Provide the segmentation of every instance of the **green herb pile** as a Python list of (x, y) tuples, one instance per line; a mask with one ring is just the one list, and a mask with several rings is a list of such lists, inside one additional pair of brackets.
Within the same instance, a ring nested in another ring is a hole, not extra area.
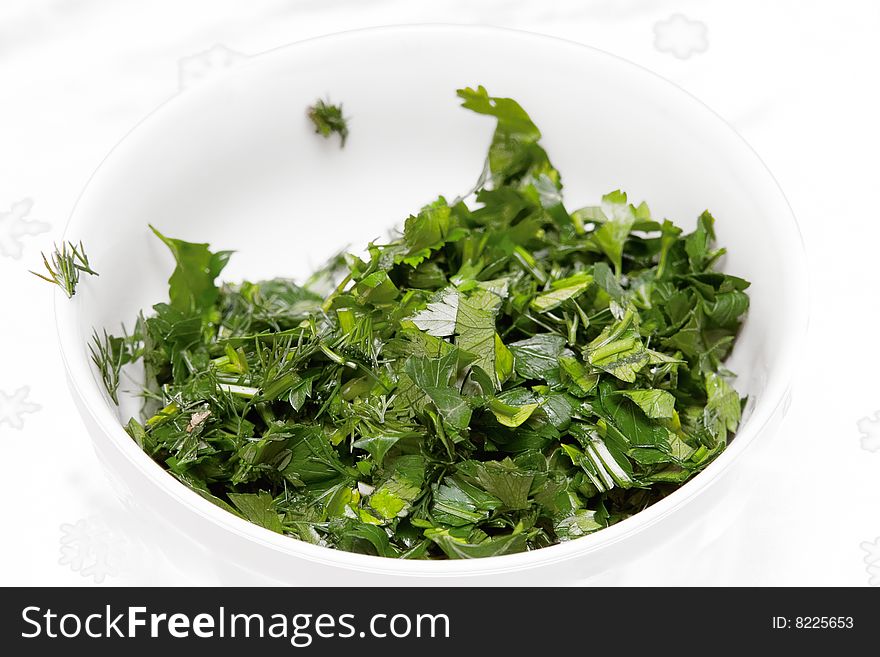
[(459, 90), (465, 108), (498, 119), (484, 173), (474, 193), (452, 203), (441, 197), (406, 220), (401, 233), (386, 243), (369, 245), (363, 257), (340, 255), (301, 286), (286, 279), (214, 285), (231, 254), (159, 235), (177, 259), (167, 303), (158, 303), (129, 336), (96, 336), (95, 359), (114, 396), (121, 366), (141, 358), (146, 372), (144, 416), (127, 424), (130, 435), (153, 459), (204, 498), (263, 527), (312, 543), (390, 558), (470, 558), (521, 552), (577, 538), (621, 521), (669, 494), (714, 460), (738, 426), (743, 402), (729, 383), (723, 366), (748, 306), (747, 281), (714, 270), (723, 249), (714, 248), (713, 216), (703, 212), (694, 232), (686, 235), (670, 221), (653, 219), (646, 204), (633, 205), (617, 190), (603, 197), (601, 205), (570, 211), (563, 204), (561, 178), (539, 143), (540, 131), (515, 100), (491, 97), (481, 88)]

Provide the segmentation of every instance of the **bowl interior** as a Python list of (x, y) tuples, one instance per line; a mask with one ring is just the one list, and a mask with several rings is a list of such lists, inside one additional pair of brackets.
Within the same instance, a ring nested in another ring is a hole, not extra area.
[[(89, 184), (71, 219), (66, 238), (83, 241), (101, 277), (87, 279), (72, 303), (58, 307), (62, 346), (75, 389), (95, 415), (118, 425), (131, 408), (118, 411), (107, 399), (87, 358), (86, 344), (93, 327), (114, 330), (165, 297), (172, 261), (164, 246), (148, 231), (151, 223), (168, 235), (236, 251), (223, 278), (302, 277), (338, 249), (381, 237), (439, 194), (452, 198), (469, 190), (479, 176), (494, 122), (460, 108), (455, 89), (483, 84), (491, 94), (517, 98), (543, 131), (543, 143), (563, 177), (569, 209), (595, 203), (601, 194), (620, 187), (636, 202), (647, 200), (656, 218), (670, 218), (689, 231), (704, 208), (715, 214), (719, 243), (730, 250), (722, 269), (751, 280), (751, 313), (728, 366), (739, 374), (737, 389), (750, 396), (749, 415), (741, 434), (776, 407), (788, 384), (793, 338), (802, 329), (804, 298), (800, 240), (788, 204), (757, 157), (723, 122), (693, 98), (658, 77), (604, 53), (560, 41), (498, 30), (430, 27), (357, 32), (298, 44), (256, 57), (217, 80), (182, 93), (142, 123), (111, 154)], [(352, 131), (345, 149), (314, 134), (304, 112), (319, 96), (343, 103)], [(121, 429), (114, 430), (117, 441), (129, 440)]]

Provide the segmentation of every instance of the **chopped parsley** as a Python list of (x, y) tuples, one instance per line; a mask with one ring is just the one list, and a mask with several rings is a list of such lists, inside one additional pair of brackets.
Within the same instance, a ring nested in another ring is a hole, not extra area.
[(465, 108), (496, 119), (485, 171), (475, 192), (462, 199), (438, 198), (407, 218), (393, 240), (368, 245), (363, 255), (341, 254), (302, 284), (286, 279), (216, 284), (231, 253), (158, 235), (176, 257), (167, 300), (137, 320), (134, 332), (119, 338), (96, 333), (93, 355), (115, 400), (121, 364), (142, 361), (146, 376), (143, 414), (126, 427), (139, 446), (185, 485), (226, 510), (270, 530), (326, 547), (394, 558), (477, 558), (537, 549), (598, 531), (637, 513), (675, 490), (711, 462), (725, 447), (739, 423), (743, 403), (723, 366), (749, 305), (748, 282), (715, 269), (725, 250), (715, 246), (714, 218), (705, 211), (690, 234), (615, 190), (595, 206), (572, 210), (564, 205), (562, 180), (540, 143), (541, 132), (518, 103), (477, 88), (457, 91)]

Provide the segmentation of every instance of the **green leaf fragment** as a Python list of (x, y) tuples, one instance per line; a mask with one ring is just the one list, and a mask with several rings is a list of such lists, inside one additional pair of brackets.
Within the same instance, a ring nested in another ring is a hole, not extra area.
[(412, 502), (420, 496), (425, 476), (425, 462), (420, 456), (410, 455), (400, 457), (394, 464), (391, 475), (369, 496), (369, 506), (378, 513), (383, 519), (388, 520), (406, 515)]
[(501, 461), (492, 461), (480, 464), (477, 468), (477, 478), (483, 489), (499, 500), (504, 508), (516, 510), (529, 508), (529, 494), (535, 475), (518, 467), (510, 458)]
[(434, 491), (431, 512), (432, 517), (436, 523), (457, 527), (467, 525), (471, 525), (488, 517), (490, 513), (501, 505), (501, 501), (489, 493), (456, 477), (447, 477)]
[(340, 139), (340, 147), (344, 147), (349, 133), (346, 116), (345, 118), (343, 114), (342, 105), (335, 105), (327, 101), (318, 99), (313, 106), (308, 107), (307, 112), (307, 116), (313, 124), (316, 132), (325, 138), (329, 138), (334, 133), (339, 135)]
[(708, 401), (703, 412), (703, 419), (707, 428), (716, 441), (722, 441), (726, 440), (728, 432), (735, 432), (741, 419), (741, 408), (739, 396), (719, 374), (713, 373), (705, 375), (705, 383), (708, 396)]
[(618, 191), (614, 191), (602, 197), (602, 212), (607, 220), (594, 232), (594, 240), (611, 261), (618, 276), (622, 274), (622, 259), (625, 243), (636, 220), (636, 211), (634, 207), (627, 203), (627, 197), (625, 193)]
[(518, 406), (507, 404), (498, 399), (492, 399), (489, 403), (489, 408), (499, 423), (508, 427), (517, 427), (524, 423), (540, 405), (539, 403), (531, 403)]
[(449, 288), (441, 292), (435, 301), (428, 303), (427, 307), (412, 317), (412, 322), (421, 330), (432, 336), (439, 337), (452, 336), (456, 331), (460, 295), (455, 289)]
[(571, 540), (594, 532), (604, 528), (606, 525), (598, 521), (596, 510), (578, 509), (574, 514), (560, 519), (554, 525), (554, 530), (559, 540), (563, 542)]
[(572, 463), (581, 467), (592, 484), (602, 493), (615, 487), (630, 488), (636, 483), (632, 476), (632, 467), (625, 455), (621, 454), (597, 435), (593, 435), (585, 444), (583, 450), (573, 445), (565, 444), (560, 445), (567, 456), (571, 459)]
[(635, 382), (637, 373), (649, 362), (650, 358), (634, 325), (634, 312), (631, 308), (622, 319), (615, 325), (606, 327), (597, 338), (590, 342), (586, 349), (586, 359), (594, 367), (604, 371), (627, 383)]
[(456, 345), (463, 351), (474, 356), (474, 365), (480, 368), (491, 377), (494, 387), (499, 389), (512, 370), (513, 360), (508, 349), (497, 335), (495, 328), (495, 318), (501, 304), (500, 296), (482, 289), (477, 289), (468, 296), (460, 300), (456, 323)]
[(566, 339), (560, 335), (540, 333), (527, 339), (511, 343), (509, 347), (514, 359), (514, 368), (518, 376), (528, 379), (546, 379), (547, 373), (559, 367), (559, 360), (566, 351)]
[(234, 506), (239, 510), (246, 519), (265, 528), (279, 533), (283, 533), (283, 526), (279, 516), (274, 507), (274, 501), (271, 495), (265, 490), (255, 494), (230, 493), (229, 497)]
[(536, 296), (531, 303), (531, 307), (538, 312), (546, 312), (555, 309), (565, 302), (578, 296), (587, 290), (593, 282), (593, 277), (586, 273), (581, 273), (555, 281), (551, 285), (551, 289)]
[(636, 403), (649, 418), (672, 418), (674, 411), (675, 398), (668, 391), (655, 389), (653, 390), (625, 390), (622, 394)]
[(233, 251), (210, 252), (208, 243), (193, 243), (166, 237), (151, 225), (152, 232), (168, 247), (175, 259), (176, 267), (169, 280), (169, 294), (171, 307), (181, 313), (205, 316), (213, 307), (219, 295), (219, 291), (214, 281), (226, 265)]
[(514, 533), (503, 536), (486, 537), (477, 542), (469, 542), (466, 538), (457, 536), (450, 529), (427, 529), (424, 535), (438, 545), (450, 559), (468, 559), (495, 556), (499, 556), (521, 552), (527, 548), (528, 535), (524, 533)]

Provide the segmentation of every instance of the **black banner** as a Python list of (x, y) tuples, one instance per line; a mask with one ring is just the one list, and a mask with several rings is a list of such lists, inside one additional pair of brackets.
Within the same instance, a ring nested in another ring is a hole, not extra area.
[(728, 649), (841, 648), (862, 646), (876, 631), (877, 591), (869, 589), (633, 589), (618, 588), (382, 589), (293, 588), (163, 589), (36, 589), (5, 589), (0, 604), (0, 644), (6, 654), (22, 654), (30, 648), (81, 647), (91, 655), (118, 655), (129, 646), (160, 648), (164, 654), (184, 654), (196, 647), (222, 656), (256, 648), (260, 655), (306, 652), (317, 654), (439, 654), (448, 650), (483, 651), (547, 652), (586, 651), (704, 652), (715, 647)]

